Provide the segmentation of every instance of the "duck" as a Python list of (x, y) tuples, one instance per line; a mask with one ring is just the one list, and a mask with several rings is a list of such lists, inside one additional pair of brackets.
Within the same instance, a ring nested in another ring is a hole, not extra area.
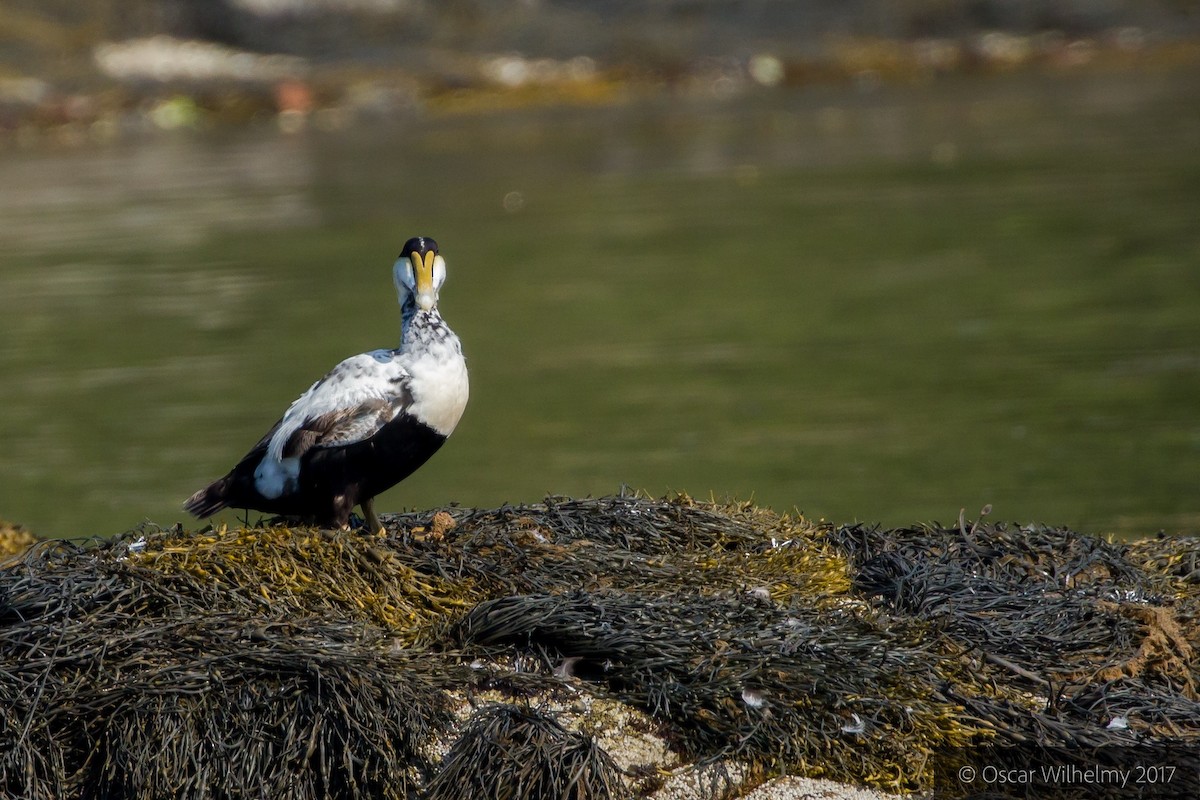
[(446, 264), (435, 239), (418, 236), (406, 241), (392, 268), (401, 314), (400, 346), (361, 353), (341, 361), (290, 405), (281, 418), (228, 473), (186, 499), (184, 509), (198, 518), (209, 518), (225, 508), (255, 510), (327, 528), (349, 528), (353, 507), (360, 506), (367, 529), (373, 532), (383, 529), (373, 504), (376, 497), (417, 471), (443, 446), (463, 415), (469, 396), (468, 372), (460, 340), (438, 311), (439, 292), (446, 279)]

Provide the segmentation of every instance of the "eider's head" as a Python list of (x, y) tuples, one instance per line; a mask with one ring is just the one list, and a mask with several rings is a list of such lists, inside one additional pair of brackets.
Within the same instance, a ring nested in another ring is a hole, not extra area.
[(414, 237), (406, 242), (394, 265), (394, 279), (402, 307), (409, 295), (413, 296), (418, 307), (427, 311), (436, 307), (439, 290), (445, 280), (446, 270), (444, 259), (439, 255), (436, 241), (428, 237)]

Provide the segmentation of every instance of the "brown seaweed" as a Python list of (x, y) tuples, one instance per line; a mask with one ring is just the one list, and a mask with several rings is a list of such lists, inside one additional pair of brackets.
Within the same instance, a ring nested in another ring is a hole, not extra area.
[[(754, 780), (786, 772), (890, 789), (965, 795), (978, 788), (953, 780), (958, 766), (976, 764), (1127, 765), (1152, 758), (1189, 767), (1154, 796), (1195, 796), (1200, 732), (1197, 673), (1200, 544), (1184, 538), (1118, 544), (1062, 529), (984, 523), (898, 529), (821, 525), (751, 507), (624, 495), (594, 499), (549, 498), (540, 504), (384, 516), (386, 535), (273, 526), (191, 532), (144, 527), (107, 541), (37, 543), (0, 566), (0, 795), (34, 798), (449, 797), (483, 790), (507, 797), (621, 797), (652, 784), (617, 769), (597, 741), (557, 719), (546, 698), (584, 692), (648, 713), (671, 748), (692, 764), (739, 763)], [(453, 709), (485, 689), (509, 698), (459, 721)], [(503, 759), (504, 746), (520, 753), (519, 763)]]

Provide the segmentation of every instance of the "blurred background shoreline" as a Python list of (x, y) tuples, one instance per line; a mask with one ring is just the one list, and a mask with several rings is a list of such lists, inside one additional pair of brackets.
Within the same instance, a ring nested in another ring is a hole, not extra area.
[(10, 0), (0, 7), (0, 145), (103, 140), (152, 128), (234, 125), (274, 120), (286, 131), (312, 123), (331, 129), (435, 113), (475, 113), (536, 106), (615, 104), (657, 96), (721, 100), (748, 91), (836, 85), (922, 84), (945, 76), (1172, 69), (1200, 63), (1200, 3), (1189, 0), (1122, 2), (1115, 0), (874, 0), (798, 2), (791, 0), (662, 0), (655, 2), (460, 0), (443, 3), (411, 0)]

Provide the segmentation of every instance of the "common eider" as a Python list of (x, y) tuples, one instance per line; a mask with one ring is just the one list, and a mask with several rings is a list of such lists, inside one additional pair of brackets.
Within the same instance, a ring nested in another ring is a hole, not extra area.
[(438, 293), (446, 277), (446, 265), (433, 238), (417, 237), (406, 242), (392, 269), (402, 312), (401, 342), (397, 349), (381, 349), (346, 358), (295, 400), (276, 424), (228, 474), (192, 495), (183, 507), (197, 517), (209, 517), (224, 508), (250, 509), (281, 515), (328, 527), (348, 527), (352, 507), (360, 505), (370, 531), (381, 528), (372, 499), (415, 472), (439, 449), (457, 425), (468, 399), (468, 374), (459, 339), (443, 320), (437, 308)]

